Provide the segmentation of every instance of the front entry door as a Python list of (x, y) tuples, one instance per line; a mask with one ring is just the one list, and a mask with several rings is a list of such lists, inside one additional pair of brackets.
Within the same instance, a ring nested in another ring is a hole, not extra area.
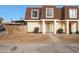
[(77, 31), (76, 26), (77, 28), (76, 23), (72, 23), (71, 26), (71, 32), (75, 33)]
[(46, 32), (50, 32), (50, 23), (46, 23)]

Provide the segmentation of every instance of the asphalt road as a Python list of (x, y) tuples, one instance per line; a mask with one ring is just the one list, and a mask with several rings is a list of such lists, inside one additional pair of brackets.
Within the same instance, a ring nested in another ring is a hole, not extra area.
[(9, 45), (0, 45), (0, 53), (79, 53), (79, 44), (65, 44), (64, 48), (63, 46), (60, 46), (60, 44), (55, 43), (53, 44), (21, 44), (17, 45), (13, 44)]

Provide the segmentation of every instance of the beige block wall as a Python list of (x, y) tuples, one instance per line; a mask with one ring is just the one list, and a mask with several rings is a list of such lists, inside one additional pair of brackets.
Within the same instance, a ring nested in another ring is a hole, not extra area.
[(6, 31), (8, 34), (19, 33), (27, 33), (27, 26), (25, 25), (5, 25), (6, 29)]

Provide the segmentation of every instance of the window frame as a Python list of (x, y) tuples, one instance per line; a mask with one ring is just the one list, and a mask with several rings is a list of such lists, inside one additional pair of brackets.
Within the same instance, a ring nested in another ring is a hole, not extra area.
[[(39, 17), (39, 10), (37, 9), (32, 9), (31, 12), (31, 18), (34, 19), (38, 19)], [(33, 17), (33, 11), (37, 11), (37, 17)]]
[[(46, 8), (46, 18), (54, 18), (54, 8)], [(48, 16), (47, 13), (47, 9), (52, 9), (52, 13), (51, 11), (52, 15), (53, 16)]]
[(77, 18), (77, 12), (78, 12), (76, 8), (75, 9), (71, 8), (69, 10), (69, 18)]

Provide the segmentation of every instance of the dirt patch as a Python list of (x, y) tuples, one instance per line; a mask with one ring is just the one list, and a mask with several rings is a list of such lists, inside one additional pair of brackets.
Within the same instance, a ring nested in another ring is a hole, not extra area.
[(50, 43), (51, 41), (48, 35), (36, 34), (28, 35), (30, 34), (26, 35), (28, 34), (11, 34), (4, 36), (0, 37), (0, 42), (5, 43), (16, 43), (20, 44), (21, 42), (21, 44), (28, 43)]
[(61, 35), (56, 35), (62, 42), (69, 43), (79, 43), (79, 35), (71, 35), (59, 34)]

